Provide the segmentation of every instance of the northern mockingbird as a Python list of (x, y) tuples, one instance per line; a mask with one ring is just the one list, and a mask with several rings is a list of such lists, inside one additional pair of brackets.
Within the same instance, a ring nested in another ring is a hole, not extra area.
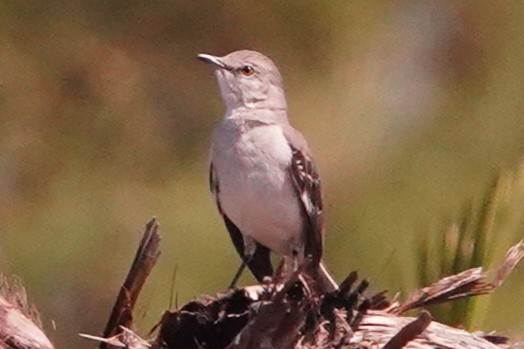
[(269, 256), (270, 250), (283, 258), (282, 268), (285, 275), (295, 271), (306, 255), (312, 259), (310, 272), (322, 291), (335, 290), (337, 286), (321, 262), (323, 243), (323, 220), (320, 181), (308, 146), (303, 136), (288, 123), (287, 107), (282, 78), (274, 62), (264, 55), (255, 51), (243, 50), (220, 57), (199, 53), (199, 59), (213, 66), (227, 110), (223, 119), (214, 132), (210, 154), (210, 185), (219, 211), (223, 218), (236, 248), (245, 263), (260, 282), (267, 276), (272, 276), (273, 270)]

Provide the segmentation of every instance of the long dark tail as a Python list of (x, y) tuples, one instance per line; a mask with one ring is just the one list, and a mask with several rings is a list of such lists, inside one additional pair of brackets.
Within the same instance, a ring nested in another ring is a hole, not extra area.
[(319, 287), (319, 291), (323, 293), (330, 292), (337, 290), (338, 290), (339, 287), (325, 266), (322, 260), (319, 264), (317, 271), (318, 270), (316, 277), (316, 281)]

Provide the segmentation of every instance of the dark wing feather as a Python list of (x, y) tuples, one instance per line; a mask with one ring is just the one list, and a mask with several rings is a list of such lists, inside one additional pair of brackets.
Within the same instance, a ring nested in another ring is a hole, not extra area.
[(270, 250), (266, 247), (256, 242), (255, 253), (249, 260), (246, 259), (244, 253), (244, 241), (242, 233), (230, 219), (225, 215), (223, 215), (224, 221), (233, 243), (238, 253), (244, 261), (255, 277), (259, 282), (263, 282), (265, 277), (273, 277), (273, 268), (270, 259)]
[(305, 254), (312, 257), (314, 267), (319, 264), (322, 256), (323, 244), (323, 208), (321, 190), (321, 182), (308, 147), (302, 135), (291, 126), (284, 128), (284, 133), (292, 151), (292, 157), (290, 167), (290, 174), (294, 184), (297, 194), (300, 199), (302, 211), (304, 215), (306, 223), (304, 232), (306, 236)]
[(213, 169), (212, 163), (210, 166), (210, 188), (214, 196), (219, 211), (223, 218), (231, 239), (239, 255), (244, 261), (255, 277), (259, 282), (263, 281), (264, 277), (269, 276), (269, 277), (273, 276), (273, 268), (270, 259), (270, 250), (266, 247), (256, 242), (255, 252), (251, 259), (246, 260), (244, 252), (245, 247), (243, 235), (239, 229), (225, 214), (222, 210), (219, 199), (219, 185)]

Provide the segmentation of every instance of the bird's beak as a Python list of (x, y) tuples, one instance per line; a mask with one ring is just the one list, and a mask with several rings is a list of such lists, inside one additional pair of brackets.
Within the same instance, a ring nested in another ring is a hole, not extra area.
[(232, 70), (232, 67), (226, 64), (218, 57), (212, 55), (206, 54), (199, 54), (198, 53), (197, 58), (206, 63), (209, 63), (215, 65), (220, 68), (230, 71)]

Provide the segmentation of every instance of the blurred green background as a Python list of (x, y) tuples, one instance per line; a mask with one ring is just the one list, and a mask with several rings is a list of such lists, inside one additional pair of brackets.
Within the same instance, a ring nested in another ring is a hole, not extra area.
[[(441, 261), (428, 258), (426, 266), (420, 266), (420, 255), (440, 245), (420, 242), (440, 239), (453, 222), (458, 222), (465, 207), (478, 205), (499, 169), (515, 169), (524, 150), (524, 2), (458, 1), (188, 1), (4, 1), (0, 2), (0, 270), (20, 276), (41, 312), (46, 329), (58, 347), (88, 348), (94, 344), (78, 337), (77, 332), (100, 334), (135, 251), (143, 226), (154, 214), (162, 224), (163, 253), (141, 297), (137, 315), (142, 334), (149, 329), (169, 305), (173, 270), (177, 267), (175, 284), (179, 305), (200, 294), (224, 291), (239, 262), (207, 188), (207, 155), (210, 134), (224, 110), (211, 69), (195, 59), (197, 53), (225, 54), (238, 49), (255, 49), (272, 57), (280, 67), (286, 83), (292, 123), (305, 134), (314, 152), (324, 183), (328, 230), (325, 261), (339, 279), (352, 269), (369, 279), (375, 292), (384, 289), (405, 296), (427, 281), (417, 273), (421, 268), (436, 269)], [(485, 297), (472, 311), (472, 329), (495, 330), (522, 337), (524, 325), (519, 309), (523, 307), (524, 270), (520, 267), (494, 296)], [(506, 249), (524, 235), (523, 213), (524, 184), (516, 172), (515, 185), (506, 190), (498, 226), (488, 243), (486, 266), (499, 264)], [(248, 275), (240, 283), (254, 282)]]

